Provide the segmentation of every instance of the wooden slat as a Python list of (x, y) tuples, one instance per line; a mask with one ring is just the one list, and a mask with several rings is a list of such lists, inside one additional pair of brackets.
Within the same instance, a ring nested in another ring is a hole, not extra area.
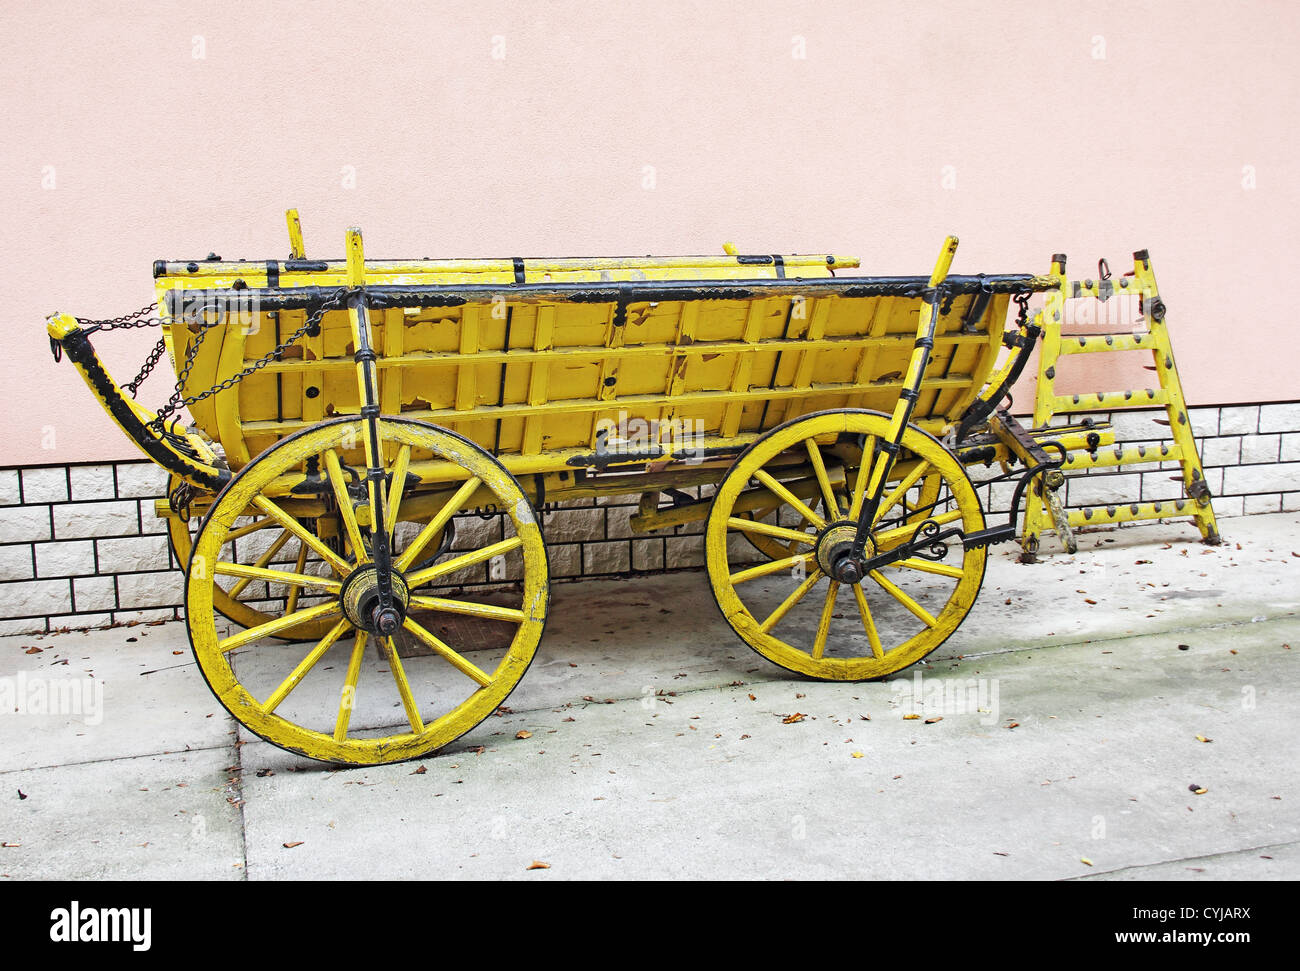
[[(751, 301), (742, 337), (744, 342), (749, 345), (757, 344), (761, 335), (762, 324), (768, 308), (768, 300), (756, 299)], [(755, 357), (752, 353), (745, 353), (737, 351), (731, 389), (738, 392), (748, 390), (751, 383)], [(724, 413), (722, 424), (722, 434), (726, 437), (734, 437), (738, 432), (745, 404), (736, 402), (728, 405)]]
[[(550, 357), (540, 357), (533, 360), (529, 378), (528, 403), (530, 409), (544, 403), (547, 399), (550, 362)], [(552, 347), (556, 310), (553, 305), (538, 308), (533, 345), (534, 352), (549, 352)], [(536, 454), (541, 451), (542, 433), (541, 418), (530, 411), (525, 420), (522, 448), (523, 454)]]
[[(820, 341), (824, 336), (831, 307), (830, 298), (804, 300), (804, 311), (807, 317), (807, 327), (803, 334), (804, 340), (811, 342)], [(817, 346), (810, 346), (800, 352), (800, 356), (792, 386), (797, 390), (807, 390), (811, 385), (818, 352)], [(790, 398), (786, 402), (782, 420), (787, 421), (798, 415), (801, 409), (801, 401), (797, 398)]]
[[(404, 352), (405, 342), (405, 315), (401, 307), (383, 310), (383, 354), (388, 357), (400, 358)], [(400, 415), (402, 401), (403, 369), (399, 367), (379, 370), (381, 408), (386, 415)], [(385, 442), (385, 458), (390, 461), (394, 460), (400, 447), (396, 442)]]
[[(467, 411), (474, 408), (476, 401), (476, 369), (478, 362), (474, 360), (468, 360), (461, 363), (458, 369), (456, 399), (456, 411)], [(459, 351), (462, 356), (476, 354), (479, 350), (479, 307), (470, 305), (462, 307), (460, 330)]]
[(686, 372), (690, 356), (682, 351), (683, 346), (693, 343), (699, 318), (700, 304), (694, 300), (682, 304), (678, 322), (671, 363), (666, 373), (665, 395), (669, 400), (661, 409), (660, 417), (662, 422), (671, 421), (675, 416), (675, 404), (670, 400), (681, 395), (684, 391), (686, 380)]

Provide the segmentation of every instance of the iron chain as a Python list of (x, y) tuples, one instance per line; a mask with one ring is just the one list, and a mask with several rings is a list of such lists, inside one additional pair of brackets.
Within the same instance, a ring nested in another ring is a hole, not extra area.
[(164, 420), (183, 407), (188, 407), (233, 387), (255, 372), (265, 367), (274, 360), (279, 360), (282, 353), (309, 332), (318, 326), (325, 313), (341, 305), (348, 292), (346, 288), (339, 288), (332, 296), (328, 297), (316, 311), (308, 316), (296, 331), (261, 358), (234, 375), (195, 395), (184, 397), (184, 389), (198, 352), (206, 335), (216, 324), (212, 323), (203, 323), (197, 336), (187, 351), (184, 365), (179, 373), (175, 387), (168, 401), (148, 425), (162, 433)]

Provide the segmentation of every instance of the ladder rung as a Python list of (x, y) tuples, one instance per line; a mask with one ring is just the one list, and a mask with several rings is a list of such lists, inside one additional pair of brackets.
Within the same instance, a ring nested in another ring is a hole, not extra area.
[(1095, 453), (1077, 452), (1072, 454), (1063, 467), (1064, 471), (1092, 468), (1112, 467), (1136, 464), (1172, 461), (1181, 461), (1183, 454), (1182, 448), (1176, 444), (1161, 443), (1160, 445), (1121, 447), (1099, 450)]
[(1113, 334), (1090, 336), (1061, 336), (1058, 354), (1069, 354), (1148, 349), (1158, 346), (1154, 337), (1151, 333), (1140, 334)]
[(1175, 518), (1196, 515), (1196, 502), (1188, 498), (1168, 501), (1136, 503), (1098, 507), (1086, 507), (1082, 509), (1069, 511), (1068, 518), (1071, 526), (1083, 526), (1115, 523), (1164, 518)]
[(1052, 412), (1057, 413), (1084, 410), (1123, 408), (1137, 408), (1167, 405), (1169, 398), (1166, 390), (1141, 389), (1121, 391), (1077, 394), (1069, 396), (1057, 396), (1052, 399)]

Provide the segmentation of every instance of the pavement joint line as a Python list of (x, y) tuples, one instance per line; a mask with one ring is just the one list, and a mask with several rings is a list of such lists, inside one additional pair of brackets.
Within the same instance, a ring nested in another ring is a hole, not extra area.
[(243, 745), (239, 739), (239, 733), (236, 729), (231, 747), (234, 751), (234, 762), (231, 764), (237, 767), (232, 783), (235, 790), (236, 808), (239, 815), (239, 836), (241, 860), (240, 874), (243, 881), (248, 881), (247, 821), (245, 811), (245, 800), (243, 784), (244, 767), (242, 760)]
[(1076, 882), (1094, 880), (1107, 875), (1122, 873), (1133, 870), (1143, 870), (1155, 867), (1166, 866), (1199, 861), (1210, 861), (1218, 858), (1273, 849), (1287, 848), (1300, 846), (1300, 840), (1289, 841), (1221, 851), (1215, 853), (1164, 860), (1148, 863), (1132, 864), (1108, 870), (1062, 878), (1061, 882)]
[[(936, 663), (948, 660), (963, 660), (1029, 651), (1105, 643), (1150, 637), (1182, 634), (1199, 631), (1220, 630), (1239, 627), (1294, 621), (1299, 616), (1293, 611), (1284, 614), (1257, 620), (1228, 621), (1210, 624), (1170, 628), (1141, 633), (1128, 633), (1120, 635), (1104, 635), (1077, 641), (1045, 642), (1036, 646), (1022, 646), (971, 653), (949, 658), (937, 659)], [(923, 659), (919, 664), (927, 663)]]
[(93, 765), (112, 762), (162, 757), (176, 755), (183, 755), (191, 753), (216, 751), (225, 747), (226, 743), (216, 745), (192, 747), (176, 750), (167, 750), (76, 761), (17, 768), (0, 768), (0, 776), (18, 773), (79, 766)]

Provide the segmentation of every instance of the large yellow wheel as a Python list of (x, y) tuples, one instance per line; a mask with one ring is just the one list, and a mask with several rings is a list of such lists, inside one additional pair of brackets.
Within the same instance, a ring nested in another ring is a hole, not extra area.
[[(925, 657), (957, 629), (976, 599), (985, 571), (986, 548), (965, 549), (959, 537), (946, 541), (944, 555), (937, 560), (915, 555), (870, 572), (860, 583), (839, 583), (829, 576), (828, 552), (852, 534), (863, 502), (869, 461), (854, 469), (852, 493), (843, 496), (827, 474), (828, 457), (848, 441), (859, 440), (867, 457), (888, 430), (889, 416), (859, 409), (808, 414), (771, 430), (742, 453), (719, 486), (711, 507), (706, 530), (707, 567), (714, 596), (731, 627), (758, 653), (792, 671), (827, 680), (865, 680), (889, 675)], [(877, 513), (867, 554), (886, 552), (911, 539), (923, 522), (933, 520), (942, 529), (958, 527), (967, 535), (985, 528), (979, 500), (963, 466), (938, 440), (911, 425), (905, 431), (900, 456)], [(751, 533), (770, 538), (792, 553), (756, 566), (744, 564), (735, 540)], [(792, 457), (809, 456), (810, 478), (788, 478)], [(750, 511), (764, 508), (776, 499), (780, 525), (751, 518)], [(805, 499), (816, 486), (819, 502)]]
[[(520, 485), (491, 454), (454, 433), (415, 421), (383, 417), (378, 424), (388, 475), (385, 523), (373, 524), (365, 497), (364, 424), (353, 417), (316, 425), (272, 446), (242, 469), (214, 501), (194, 541), (188, 569), (186, 609), (196, 662), (219, 700), (244, 726), (271, 743), (313, 758), (339, 763), (374, 764), (418, 757), (466, 733), (501, 705), (527, 669), (541, 636), (548, 605), (548, 573), (541, 533)], [(395, 596), (403, 626), (390, 637), (380, 636), (367, 621), (375, 594), (374, 540), (380, 528), (391, 540)], [(268, 597), (247, 629), (223, 635), (216, 621), (219, 585), (234, 579), (264, 583)], [(476, 536), (468, 549), (442, 550), (437, 544), (452, 516), (471, 507), (491, 505), (503, 513), (494, 536)], [(264, 519), (306, 553), (283, 560), (243, 551), (237, 542)], [(412, 469), (436, 469), (452, 480), (439, 487), (420, 487)], [(339, 536), (325, 526), (333, 516), (342, 525)]]

